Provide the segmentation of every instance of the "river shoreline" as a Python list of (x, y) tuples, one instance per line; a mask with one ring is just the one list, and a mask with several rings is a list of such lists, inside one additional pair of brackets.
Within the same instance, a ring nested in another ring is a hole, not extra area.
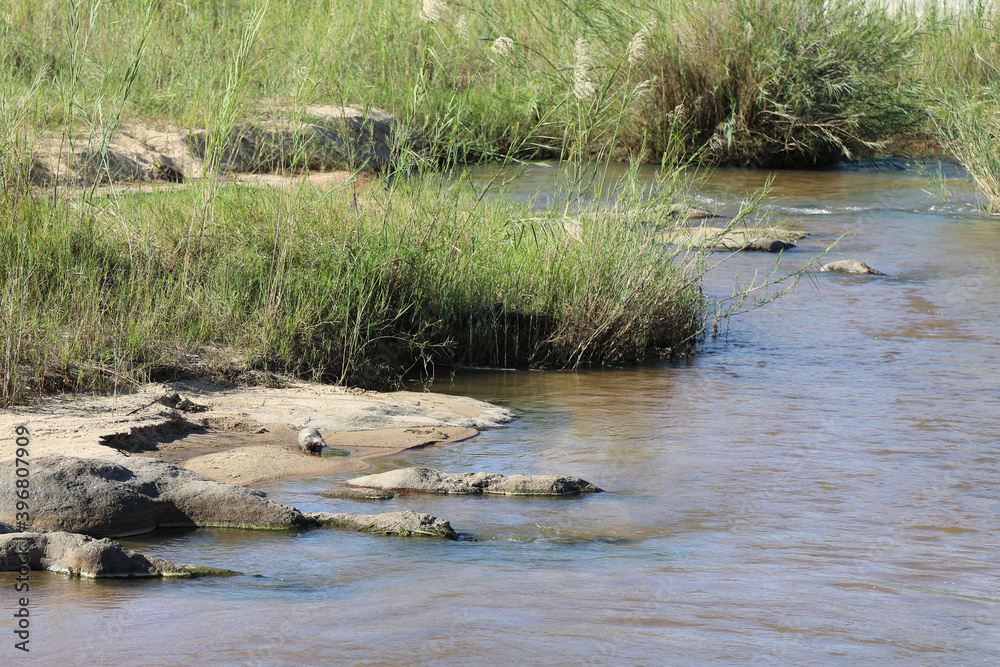
[[(367, 470), (375, 460), (416, 448), (463, 441), (476, 436), (481, 429), (500, 426), (514, 418), (510, 411), (474, 399), (405, 391), (385, 393), (293, 381), (280, 388), (252, 387), (226, 389), (201, 381), (146, 385), (133, 393), (99, 397), (63, 396), (44, 399), (39, 405), (8, 410), (0, 416), (0, 428), (11, 431), (17, 426), (26, 426), (30, 433), (32, 458), (58, 455), (104, 459), (120, 463), (133, 456), (153, 457), (177, 464), (219, 481), (248, 487), (291, 478), (314, 477)], [(296, 443), (297, 431), (307, 423), (321, 431), (336, 456), (320, 456), (301, 453)], [(177, 393), (192, 406), (167, 407), (160, 399)]]

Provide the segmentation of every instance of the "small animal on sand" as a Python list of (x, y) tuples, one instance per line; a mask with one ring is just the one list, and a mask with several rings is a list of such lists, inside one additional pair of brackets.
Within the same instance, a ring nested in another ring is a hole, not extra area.
[(322, 449), (326, 446), (323, 437), (317, 429), (312, 427), (303, 428), (299, 433), (298, 438), (298, 443), (301, 450), (305, 453), (320, 454)]

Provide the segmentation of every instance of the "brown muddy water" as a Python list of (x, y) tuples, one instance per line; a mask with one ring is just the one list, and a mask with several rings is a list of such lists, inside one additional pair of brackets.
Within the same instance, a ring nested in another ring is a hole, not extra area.
[[(918, 172), (885, 168), (778, 174), (767, 206), (812, 234), (780, 259), (783, 271), (800, 267), (840, 235), (847, 234), (829, 259), (858, 258), (890, 275), (884, 279), (818, 274), (769, 307), (740, 317), (691, 360), (614, 371), (465, 373), (433, 388), (491, 400), (516, 408), (520, 420), (462, 444), (417, 452), (379, 466), (426, 465), (446, 470), (574, 474), (604, 487), (609, 493), (558, 500), (409, 496), (376, 505), (325, 499), (316, 494), (337, 479), (298, 480), (266, 487), (273, 498), (306, 510), (375, 511), (409, 508), (447, 517), (468, 539), (455, 543), (328, 531), (260, 533), (212, 530), (154, 534), (126, 544), (158, 556), (240, 570), (253, 576), (187, 581), (85, 581), (33, 572), (31, 663), (180, 665), (185, 664), (614, 664), (795, 663), (1000, 664), (1000, 327), (1000, 221), (974, 211), (967, 181), (956, 179), (957, 198), (941, 203)], [(764, 183), (764, 173), (718, 171), (702, 191), (702, 205), (732, 212), (741, 197)], [(744, 254), (713, 271), (705, 284), (710, 295), (727, 295), (737, 272), (744, 278), (775, 263), (774, 255)], [(551, 186), (552, 170), (535, 166), (518, 187), (524, 195)]]

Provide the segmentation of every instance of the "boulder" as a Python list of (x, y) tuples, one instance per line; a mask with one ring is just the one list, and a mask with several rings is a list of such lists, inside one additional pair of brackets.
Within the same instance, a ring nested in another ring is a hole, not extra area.
[(868, 275), (885, 276), (885, 274), (856, 259), (848, 259), (834, 262), (823, 265), (820, 270), (824, 272), (835, 272), (856, 275)]
[[(261, 492), (216, 481), (187, 469), (160, 460), (132, 457), (121, 463), (100, 459), (54, 456), (32, 459), (30, 479), (31, 529), (82, 533), (100, 537), (142, 534), (161, 527), (191, 527), (200, 526), (276, 529), (315, 527), (316, 523), (297, 510), (266, 499)], [(13, 522), (16, 516), (15, 461), (8, 459), (0, 463), (0, 521)]]
[(345, 483), (350, 487), (358, 487), (397, 491), (410, 491), (445, 494), (480, 494), (546, 496), (560, 496), (603, 491), (598, 487), (578, 477), (546, 475), (524, 475), (506, 476), (496, 473), (466, 473), (452, 474), (421, 467), (413, 467), (352, 479)]
[(678, 202), (673, 204), (667, 209), (666, 214), (669, 218), (680, 219), (684, 221), (717, 218), (722, 217), (717, 214), (700, 207), (685, 203)]
[(447, 520), (441, 519), (428, 514), (409, 511), (398, 511), (371, 515), (319, 512), (306, 515), (318, 522), (323, 527), (341, 528), (384, 535), (409, 536), (427, 536), (456, 540), (459, 536)]
[(109, 539), (96, 539), (85, 535), (63, 532), (6, 532), (0, 535), (0, 571), (19, 571), (26, 567), (30, 570), (48, 570), (87, 578), (124, 577), (187, 577), (241, 574), (230, 570), (193, 566), (143, 555)]
[(325, 441), (319, 431), (314, 428), (308, 427), (302, 429), (298, 435), (298, 443), (301, 450), (305, 453), (320, 454), (322, 450), (326, 445)]

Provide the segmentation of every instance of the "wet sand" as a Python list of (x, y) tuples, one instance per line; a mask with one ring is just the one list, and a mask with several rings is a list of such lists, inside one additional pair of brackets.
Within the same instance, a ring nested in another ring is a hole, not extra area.
[[(257, 387), (223, 389), (200, 381), (149, 385), (131, 394), (100, 397), (54, 397), (34, 406), (18, 408), (0, 415), (0, 428), (10, 433), (19, 424), (30, 430), (30, 457), (66, 455), (118, 460), (132, 456), (149, 456), (176, 463), (217, 480), (251, 487), (283, 479), (314, 477), (366, 470), (373, 460), (416, 448), (462, 441), (477, 435), (480, 429), (498, 426), (513, 418), (508, 410), (468, 398), (413, 392), (383, 393), (297, 382), (279, 388)], [(321, 430), (329, 447), (320, 456), (300, 452), (296, 441), (298, 430), (307, 424)], [(194, 404), (186, 410), (163, 404), (158, 399), (175, 393)]]

